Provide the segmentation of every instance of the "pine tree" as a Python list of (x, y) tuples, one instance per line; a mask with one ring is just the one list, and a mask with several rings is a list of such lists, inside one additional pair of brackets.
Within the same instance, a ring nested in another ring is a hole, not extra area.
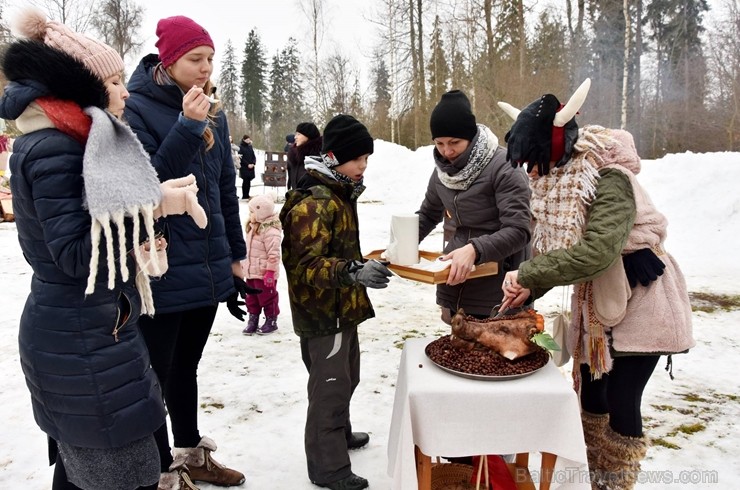
[(376, 135), (380, 138), (388, 141), (392, 141), (390, 114), (391, 105), (392, 103), (390, 75), (385, 61), (379, 53), (376, 53), (375, 61), (372, 71), (372, 86), (373, 94), (372, 107), (370, 113), (372, 122), (370, 128), (371, 134)]
[(297, 124), (308, 118), (304, 109), (304, 103), (302, 97), (302, 81), (300, 73), (301, 69), (299, 54), (297, 47), (297, 42), (294, 38), (290, 38), (286, 47), (273, 57), (270, 72), (270, 78), (272, 82), (270, 94), (270, 142), (274, 147), (281, 143), (284, 135), (292, 132)]
[(431, 38), (431, 57), (428, 66), (430, 92), (429, 101), (433, 106), (441, 97), (447, 90), (447, 82), (450, 72), (445, 55), (442, 37), (443, 35), (440, 23), (440, 18), (437, 14), (434, 21)]
[(702, 23), (702, 15), (709, 10), (706, 0), (655, 0), (647, 5), (645, 18), (652, 31), (651, 37), (656, 43), (655, 49), (658, 65), (656, 100), (660, 105), (653, 115), (653, 140), (657, 143), (653, 149), (674, 152), (685, 152), (694, 142), (703, 140), (707, 135), (702, 134), (705, 117), (698, 109), (704, 109), (703, 105), (706, 89), (705, 81), (707, 65), (703, 51), (701, 35), (704, 30)]
[(265, 59), (264, 48), (256, 30), (252, 29), (248, 35), (244, 50), (244, 59), (242, 63), (242, 103), (249, 130), (253, 137), (257, 131), (263, 132), (266, 118), (267, 83), (266, 78), (267, 63)]
[(240, 109), (239, 98), (239, 72), (234, 48), (230, 38), (226, 44), (221, 70), (218, 83), (219, 90), (218, 97), (221, 101), (224, 110), (227, 114), (237, 115)]

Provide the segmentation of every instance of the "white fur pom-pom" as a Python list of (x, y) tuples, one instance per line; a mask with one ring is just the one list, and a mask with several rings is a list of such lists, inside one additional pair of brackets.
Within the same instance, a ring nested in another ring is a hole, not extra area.
[(42, 11), (36, 8), (27, 8), (18, 14), (17, 18), (13, 20), (12, 31), (14, 35), (21, 37), (43, 41), (46, 35), (46, 31), (48, 22), (47, 17)]

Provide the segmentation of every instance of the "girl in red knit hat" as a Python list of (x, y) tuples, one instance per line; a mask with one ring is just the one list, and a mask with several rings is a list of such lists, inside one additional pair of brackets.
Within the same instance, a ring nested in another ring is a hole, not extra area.
[[(213, 440), (200, 434), (198, 426), (198, 395), (197, 368), (214, 321), (219, 303), (226, 302), (231, 313), (243, 322), (245, 313), (239, 306), (245, 303), (239, 299), (249, 290), (242, 277), (241, 261), (247, 256), (239, 213), (239, 204), (234, 184), (236, 176), (231, 154), (228, 123), (218, 101), (211, 97), (214, 44), (207, 30), (188, 17), (176, 16), (159, 20), (156, 31), (158, 53), (145, 56), (131, 77), (128, 88), (131, 95), (124, 114), (150, 156), (161, 180), (194, 173), (198, 187), (198, 198), (208, 215), (208, 227), (202, 231), (190, 221), (168, 216), (162, 228), (168, 240), (169, 269), (162, 279), (152, 285), (156, 315), (141, 322), (153, 366), (161, 382), (174, 440), (174, 461), (168, 451), (163, 451), (161, 488), (195, 488), (191, 481), (202, 481), (224, 486), (241, 485), (245, 480), (243, 473), (218, 464), (210, 454), (218, 448)], [(170, 447), (166, 432), (160, 444)]]

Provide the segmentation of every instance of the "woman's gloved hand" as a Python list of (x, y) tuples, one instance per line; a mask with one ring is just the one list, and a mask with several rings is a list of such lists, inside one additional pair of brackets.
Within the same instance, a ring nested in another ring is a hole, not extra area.
[(241, 306), (245, 306), (245, 301), (241, 300), (240, 293), (234, 292), (228, 297), (226, 301), (227, 307), (231, 315), (235, 317), (238, 320), (243, 322), (246, 314), (246, 311), (239, 307)]
[(622, 258), (625, 271), (630, 287), (635, 288), (638, 282), (643, 286), (648, 286), (651, 282), (656, 280), (664, 271), (665, 265), (650, 248), (644, 248), (623, 256)]
[(247, 285), (245, 281), (239, 277), (233, 275), (234, 286), (236, 291), (229, 296), (226, 301), (227, 307), (231, 314), (240, 321), (244, 321), (246, 311), (239, 307), (246, 305), (244, 299), (247, 294), (259, 294), (263, 291), (260, 289), (253, 288)]
[(244, 280), (237, 276), (233, 276), (235, 288), (240, 297), (244, 297), (248, 294), (256, 295), (262, 293), (262, 289), (254, 288), (249, 286)]
[(154, 218), (176, 215), (189, 214), (199, 228), (203, 229), (207, 226), (208, 220), (205, 212), (198, 202), (197, 197), (198, 188), (196, 182), (195, 176), (191, 174), (185, 177), (175, 179), (171, 179), (161, 183), (160, 187), (162, 194), (162, 198), (159, 205), (154, 209)]

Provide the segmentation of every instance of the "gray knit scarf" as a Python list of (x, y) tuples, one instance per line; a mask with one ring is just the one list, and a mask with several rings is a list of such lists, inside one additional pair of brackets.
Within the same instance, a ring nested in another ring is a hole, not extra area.
[(333, 155), (321, 153), (320, 160), (313, 156), (308, 156), (305, 158), (304, 165), (306, 169), (313, 169), (326, 176), (341, 183), (349, 184), (353, 186), (353, 191), (351, 195), (351, 199), (356, 199), (365, 191), (364, 181), (364, 177), (358, 183), (333, 168), (341, 165)]
[[(83, 176), (85, 188), (85, 204), (92, 218), (91, 234), (92, 242), (92, 252), (89, 275), (85, 294), (91, 294), (94, 290), (98, 268), (100, 239), (104, 234), (106, 246), (109, 290), (115, 287), (116, 267), (111, 223), (115, 224), (118, 232), (118, 248), (121, 279), (127, 282), (129, 275), (126, 257), (125, 217), (133, 218), (133, 249), (138, 264), (143, 264), (144, 260), (138, 245), (141, 241), (140, 220), (142, 218), (149, 241), (154, 242), (153, 210), (161, 200), (159, 180), (147, 153), (130, 128), (106, 111), (95, 107), (88, 107), (83, 111), (93, 119), (83, 158)], [(137, 273), (136, 283), (142, 298), (142, 314), (154, 314), (154, 309), (148, 277), (143, 273)]]
[(489, 128), (481, 124), (477, 124), (478, 132), (471, 145), (469, 155), (463, 167), (459, 171), (453, 172), (458, 165), (452, 165), (440, 156), (435, 147), (434, 153), (437, 166), (437, 174), (443, 185), (449, 189), (456, 190), (466, 190), (475, 180), (485, 167), (489, 164), (498, 145), (498, 139)]

